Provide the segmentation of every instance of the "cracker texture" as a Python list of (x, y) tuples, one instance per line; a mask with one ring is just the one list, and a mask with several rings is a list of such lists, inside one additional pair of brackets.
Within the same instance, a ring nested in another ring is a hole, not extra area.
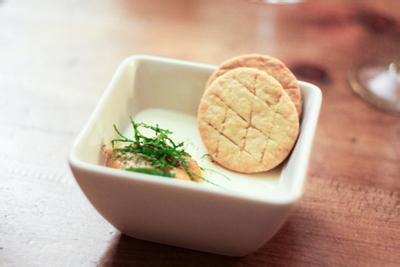
[(239, 56), (229, 59), (221, 64), (217, 70), (213, 72), (208, 81), (206, 87), (210, 86), (213, 81), (218, 77), (222, 75), (228, 71), (241, 67), (248, 67), (255, 68), (264, 72), (275, 78), (282, 86), (293, 102), (299, 115), (301, 115), (302, 111), (302, 101), (301, 92), (296, 78), (293, 73), (289, 70), (283, 62), (276, 58), (270, 56), (258, 54), (248, 54)]
[(236, 68), (222, 74), (213, 81), (205, 92), (201, 100), (198, 111), (198, 127), (204, 144), (213, 160), (225, 167), (234, 171), (245, 173), (255, 173), (270, 170), (282, 162), (289, 154), (297, 138), (299, 130), (299, 120), (296, 108), (289, 96), (278, 81), (266, 73), (253, 68)]

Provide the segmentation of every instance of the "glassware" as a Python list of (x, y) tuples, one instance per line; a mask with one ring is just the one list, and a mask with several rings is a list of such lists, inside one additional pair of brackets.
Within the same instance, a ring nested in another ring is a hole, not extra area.
[[(369, 39), (363, 39), (360, 43), (360, 48), (363, 52), (360, 54), (365, 55), (364, 62), (370, 63), (361, 63), (349, 72), (349, 82), (352, 89), (365, 100), (380, 109), (391, 112), (400, 112), (400, 52), (399, 48), (400, 40), (400, 24), (398, 20), (388, 14), (369, 8), (363, 8), (359, 12), (355, 19), (369, 32)], [(370, 46), (373, 50), (367, 50), (368, 44), (372, 44)]]
[(364, 99), (377, 107), (387, 111), (396, 112), (400, 112), (400, 60), (392, 62), (388, 65), (377, 64), (375, 65), (363, 65), (350, 72), (349, 79), (352, 89)]

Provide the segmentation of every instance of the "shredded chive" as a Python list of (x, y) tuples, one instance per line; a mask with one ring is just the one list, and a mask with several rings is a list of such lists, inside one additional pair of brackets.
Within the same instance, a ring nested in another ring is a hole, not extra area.
[[(143, 123), (135, 122), (130, 116), (130, 120), (133, 131), (133, 140), (127, 137), (119, 131), (115, 124), (113, 125), (114, 129), (118, 136), (118, 138), (112, 140), (111, 142), (114, 151), (122, 153), (125, 152), (133, 153), (150, 164), (154, 168), (156, 175), (159, 175), (171, 177), (171, 170), (174, 168), (183, 168), (192, 180), (195, 180), (195, 178), (188, 168), (189, 164), (188, 159), (190, 159), (190, 155), (184, 150), (184, 143), (175, 143), (169, 136), (173, 133), (169, 130), (160, 128), (158, 125), (154, 126)], [(148, 129), (153, 132), (153, 136), (149, 137), (142, 134), (140, 130), (144, 128)], [(142, 168), (130, 168), (130, 171), (135, 171), (140, 172), (144, 170)], [(124, 145), (120, 147), (116, 147), (114, 146), (119, 143)], [(147, 168), (145, 171), (148, 173)]]
[(165, 173), (157, 169), (145, 168), (137, 168), (129, 167), (131, 168), (127, 168), (124, 170), (135, 172), (147, 174), (154, 175), (156, 175), (168, 177), (174, 177), (176, 176), (172, 173)]
[[(113, 158), (131, 159), (137, 157), (149, 163), (152, 168), (148, 167), (126, 167), (125, 170), (135, 172), (174, 178), (175, 174), (172, 168), (179, 168), (185, 170), (191, 180), (195, 181), (202, 180), (221, 188), (221, 186), (191, 171), (189, 167), (189, 162), (192, 158), (184, 149), (185, 144), (183, 142), (175, 143), (169, 136), (173, 133), (169, 130), (160, 128), (158, 124), (154, 126), (143, 123), (136, 122), (130, 117), (130, 121), (133, 131), (133, 139), (129, 138), (120, 132), (114, 123), (113, 127), (118, 137), (111, 141), (114, 153)], [(149, 130), (153, 133), (151, 137), (143, 135), (140, 131), (144, 128)], [(205, 154), (201, 158), (209, 157), (209, 154)], [(229, 180), (229, 178), (222, 174), (220, 174)], [(217, 172), (218, 172), (210, 169), (206, 170)], [(120, 146), (115, 146), (116, 144), (120, 144)]]
[(210, 168), (207, 168), (201, 167), (202, 172), (203, 171), (207, 171), (215, 173), (225, 178), (226, 180), (231, 181), (231, 179), (226, 175), (221, 172), (218, 171)]
[(201, 159), (207, 158), (211, 156), (209, 154), (205, 154), (201, 156)]

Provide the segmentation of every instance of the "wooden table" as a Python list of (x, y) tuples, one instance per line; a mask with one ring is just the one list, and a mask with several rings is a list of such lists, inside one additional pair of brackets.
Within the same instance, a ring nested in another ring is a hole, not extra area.
[[(363, 101), (350, 90), (346, 77), (351, 67), (364, 60), (396, 55), (400, 37), (399, 25), (400, 1), (340, 1), (328, 4), (319, 2), (288, 6), (270, 6), (248, 1), (121, 1), (49, 1), (15, 1), (3, 0), (0, 4), (0, 171), (0, 266), (116, 266), (120, 265), (183, 266), (257, 266), (275, 265), (286, 266), (400, 266), (400, 117), (379, 111)], [(280, 232), (260, 250), (244, 258), (231, 258), (146, 242), (123, 236), (102, 218), (90, 205), (76, 184), (68, 168), (66, 159), (73, 140), (88, 118), (119, 62), (128, 55), (142, 53), (216, 64), (229, 57), (248, 52), (267, 53), (283, 59), (302, 78), (317, 83), (323, 90), (324, 99), (305, 194)]]

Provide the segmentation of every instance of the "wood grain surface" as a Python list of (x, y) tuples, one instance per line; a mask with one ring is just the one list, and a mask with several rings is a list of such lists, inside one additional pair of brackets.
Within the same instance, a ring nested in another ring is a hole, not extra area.
[[(348, 70), (365, 61), (386, 60), (399, 56), (400, 38), (400, 1), (316, 1), (292, 6), (270, 6), (251, 1), (187, 1), (183, 0), (161, 1), (95, 1), (45, 0), (31, 1), (5, 0), (0, 2), (0, 252), (0, 266), (400, 266), (400, 116), (379, 111), (363, 101), (351, 91), (347, 81)], [(287, 222), (276, 236), (260, 250), (244, 258), (231, 258), (146, 242), (123, 236), (102, 218), (90, 205), (76, 184), (67, 166), (67, 158), (72, 142), (88, 118), (119, 62), (130, 54), (149, 54), (214, 64), (232, 56), (250, 52), (266, 53), (280, 58), (292, 68), (300, 78), (318, 84), (323, 90), (324, 99), (304, 196), (296, 206)]]

